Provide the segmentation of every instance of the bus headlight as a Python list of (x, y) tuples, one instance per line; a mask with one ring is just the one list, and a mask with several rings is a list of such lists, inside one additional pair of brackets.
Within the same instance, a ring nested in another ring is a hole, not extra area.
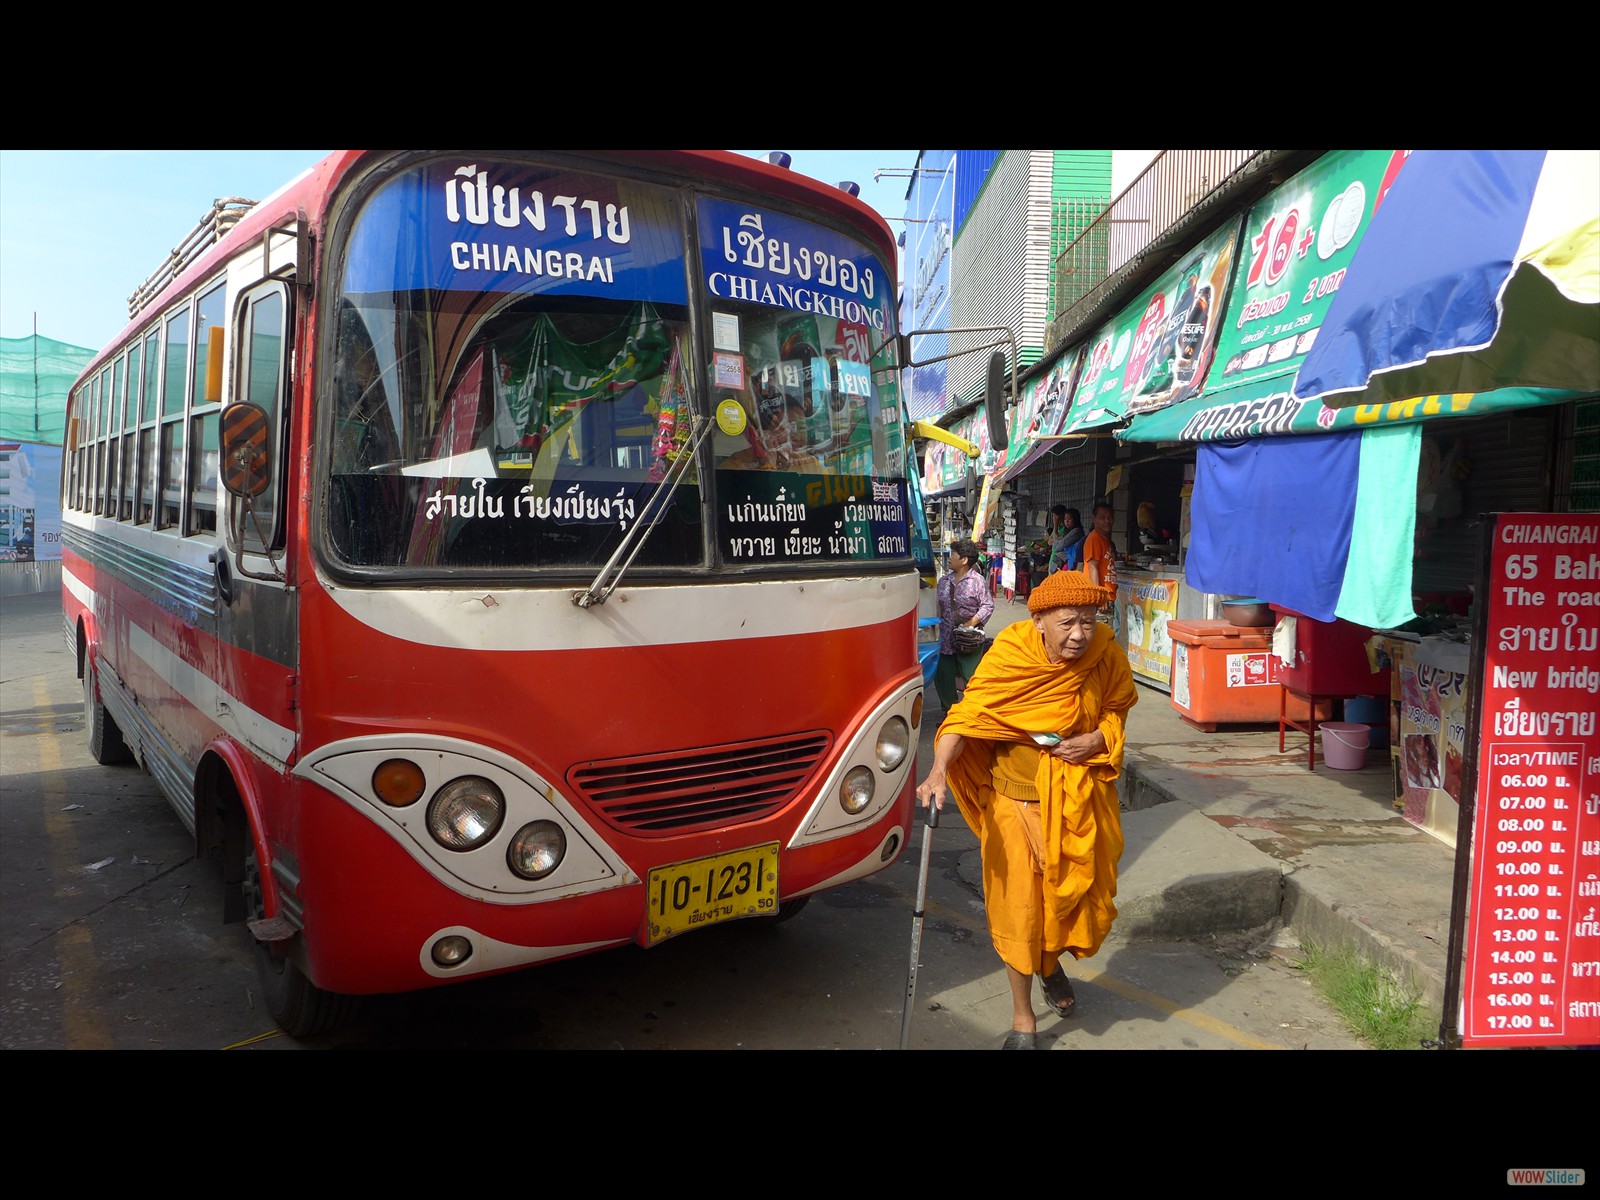
[(885, 771), (892, 771), (905, 759), (910, 743), (909, 728), (904, 719), (897, 716), (885, 722), (879, 732), (876, 744), (876, 752), (879, 765)]
[(524, 879), (535, 880), (548, 874), (560, 865), (566, 851), (566, 841), (563, 829), (553, 821), (539, 820), (523, 826), (512, 839), (507, 854), (508, 865), (515, 874)]
[(841, 785), (839, 798), (841, 806), (846, 813), (853, 815), (860, 813), (871, 802), (875, 789), (875, 783), (872, 771), (867, 766), (858, 766), (851, 769), (846, 775)]
[(505, 801), (500, 789), (486, 778), (468, 776), (451, 781), (436, 793), (427, 809), (427, 825), (430, 833), (441, 846), (454, 851), (467, 851), (482, 845), (494, 836), (504, 819)]

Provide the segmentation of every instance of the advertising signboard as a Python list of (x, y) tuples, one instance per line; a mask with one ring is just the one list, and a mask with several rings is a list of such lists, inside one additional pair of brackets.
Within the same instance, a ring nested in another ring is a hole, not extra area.
[(15, 442), (0, 442), (0, 477), (6, 481), (0, 490), (0, 562), (30, 562), (59, 560), (61, 556), (61, 515), (59, 503), (62, 454), (60, 446)]
[(1510, 388), (1484, 394), (1465, 393), (1423, 396), (1398, 402), (1334, 409), (1315, 398), (1302, 400), (1290, 394), (1299, 368), (1313, 345), (1354, 258), (1410, 150), (1341, 150), (1328, 153), (1265, 197), (1247, 215), (1224, 315), (1217, 322), (1215, 350), (1201, 395), (1182, 395), (1161, 410), (1130, 408), (1136, 415), (1119, 437), (1129, 441), (1216, 441), (1277, 434), (1311, 434), (1418, 421), (1443, 415), (1469, 415), (1551, 403), (1580, 394), (1533, 388)]
[(1061, 432), (1069, 433), (1119, 421), (1129, 415), (1160, 410), (1198, 394), (1215, 346), (1226, 285), (1232, 271), (1240, 221), (1231, 218), (1182, 258), (1179, 266), (1165, 273), (1131, 305), (1102, 327), (1087, 344), (1084, 359)]
[(1082, 360), (1081, 350), (1075, 350), (1059, 357), (1049, 370), (1031, 380), (1023, 387), (1020, 401), (1011, 411), (1010, 440), (1003, 466), (1005, 479), (1015, 478), (1037, 458), (1058, 443), (1044, 440), (1056, 436), (1067, 413), (1077, 366)]
[(1476, 705), (1476, 775), (1471, 830), (1470, 896), (1462, 973), (1461, 1042), (1463, 1046), (1600, 1045), (1600, 737), (1596, 733), (1600, 666), (1600, 515), (1498, 514), (1493, 518), (1487, 568), (1477, 595), (1483, 604), (1480, 697)]
[(1119, 608), (1118, 632), (1134, 675), (1163, 689), (1169, 688), (1172, 676), (1173, 642), (1168, 630), (1168, 622), (1175, 616), (1182, 580), (1180, 576), (1129, 572), (1119, 573), (1117, 581), (1117, 600)]

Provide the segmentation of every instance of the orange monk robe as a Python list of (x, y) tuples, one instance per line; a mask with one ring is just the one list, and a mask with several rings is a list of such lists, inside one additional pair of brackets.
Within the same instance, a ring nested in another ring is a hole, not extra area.
[[(1101, 729), (1107, 749), (1082, 764), (1069, 763), (1041, 753), (1037, 777), (1044, 852), (1044, 946), (1035, 949), (1033, 968), (1011, 964), (1025, 973), (1037, 972), (1040, 952), (1064, 951), (1079, 959), (1096, 953), (1115, 920), (1116, 870), (1123, 846), (1116, 786), (1125, 747), (1125, 717), (1138, 698), (1127, 658), (1108, 626), (1098, 624), (1089, 647), (1078, 659), (1052, 665), (1032, 619), (1006, 627), (995, 639), (960, 700), (949, 711), (937, 734), (958, 733), (967, 740), (947, 773), (946, 784), (979, 839), (994, 793), (991, 775), (995, 741), (1030, 741), (1032, 732), (1056, 732), (1065, 737)], [(985, 879), (985, 897), (999, 892)]]

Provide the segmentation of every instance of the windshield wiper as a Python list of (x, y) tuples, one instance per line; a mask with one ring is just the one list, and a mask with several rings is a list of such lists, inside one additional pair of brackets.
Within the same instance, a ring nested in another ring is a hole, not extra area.
[(604, 603), (613, 591), (655, 527), (656, 518), (663, 513), (689, 468), (696, 460), (699, 447), (712, 427), (711, 418), (693, 414), (689, 442), (673, 462), (658, 488), (641, 511), (632, 529), (628, 531), (613, 554), (587, 589), (572, 594), (573, 603), (582, 609)]

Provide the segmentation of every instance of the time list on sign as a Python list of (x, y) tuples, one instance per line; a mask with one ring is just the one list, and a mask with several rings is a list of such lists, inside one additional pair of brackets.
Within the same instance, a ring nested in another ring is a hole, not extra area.
[(1487, 611), (1478, 732), (1478, 766), (1472, 834), (1473, 861), (1464, 983), (1462, 1045), (1600, 1044), (1600, 739), (1596, 735), (1600, 677), (1600, 515), (1500, 514), (1495, 518), (1486, 589), (1478, 594)]

